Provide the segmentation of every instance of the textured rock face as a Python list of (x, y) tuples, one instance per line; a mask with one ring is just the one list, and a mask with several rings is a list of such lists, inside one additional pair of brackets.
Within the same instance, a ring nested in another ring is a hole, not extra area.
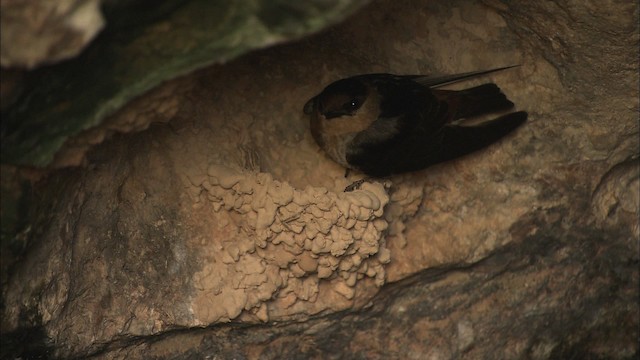
[[(170, 82), (126, 106), (103, 127), (81, 135), (99, 140), (123, 124), (153, 124), (144, 133), (118, 136), (96, 147), (87, 156), (88, 167), (52, 175), (42, 186), (43, 198), (59, 194), (33, 232), (34, 245), (3, 291), (2, 332), (41, 324), (54, 354), (62, 356), (130, 357), (315, 358), (632, 358), (638, 352), (638, 217), (640, 204), (638, 156), (637, 4), (623, 1), (598, 5), (575, 1), (562, 6), (553, 3), (452, 1), (445, 4), (414, 1), (374, 3), (344, 24), (305, 41), (257, 52), (225, 66), (213, 67)], [(362, 192), (341, 193), (357, 174), (345, 180), (343, 169), (326, 158), (313, 143), (301, 108), (307, 99), (336, 78), (365, 72), (452, 73), (518, 63), (523, 66), (491, 77), (520, 108), (530, 111), (530, 121), (513, 136), (480, 153), (422, 171), (364, 185)], [(72, 142), (65, 151), (74, 155)]]
[(0, 36), (2, 47), (0, 62), (3, 67), (22, 67), (31, 68), (44, 63), (49, 63), (67, 59), (76, 55), (88, 44), (103, 27), (103, 19), (100, 13), (98, 0), (81, 1), (73, 0), (31, 2), (18, 0), (9, 0), (2, 3), (1, 29)]
[[(2, 58), (3, 72), (0, 78), (0, 97), (3, 114), (3, 130), (0, 134), (0, 160), (4, 163), (23, 166), (52, 167), (78, 166), (77, 157), (67, 158), (59, 151), (65, 142), (82, 131), (96, 127), (124, 105), (166, 81), (213, 64), (225, 63), (252, 50), (296, 39), (318, 31), (347, 17), (365, 4), (366, 0), (310, 0), (303, 2), (275, 0), (231, 1), (185, 0), (165, 0), (160, 4), (146, 0), (106, 0), (101, 5), (108, 25), (102, 35), (78, 57), (54, 66), (41, 68), (22, 78), (4, 71), (4, 67), (21, 68), (24, 64), (12, 58), (22, 55), (34, 57), (28, 65), (56, 62), (64, 55), (79, 52), (90, 38), (89, 33), (102, 25), (97, 8), (98, 1), (39, 1), (10, 0), (2, 2)], [(75, 35), (87, 37), (84, 42), (75, 41)], [(84, 147), (90, 147), (96, 139), (90, 137)], [(81, 138), (74, 138), (74, 146), (82, 145)], [(136, 131), (140, 128), (126, 128), (127, 131)], [(76, 29), (77, 24), (88, 28)], [(151, 119), (145, 119), (144, 124), (148, 125)], [(75, 34), (83, 29), (86, 33)]]

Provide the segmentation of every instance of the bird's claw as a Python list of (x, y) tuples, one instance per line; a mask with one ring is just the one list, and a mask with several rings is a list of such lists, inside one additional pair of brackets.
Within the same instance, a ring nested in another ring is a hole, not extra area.
[(344, 189), (344, 192), (352, 192), (352, 191), (360, 189), (361, 185), (367, 180), (365, 179), (361, 179), (357, 181), (356, 181), (349, 185)]

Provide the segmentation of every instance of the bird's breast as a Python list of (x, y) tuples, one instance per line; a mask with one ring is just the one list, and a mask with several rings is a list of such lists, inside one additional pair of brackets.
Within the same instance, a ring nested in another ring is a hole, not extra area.
[(331, 134), (327, 129), (327, 124), (330, 120), (325, 119), (322, 115), (314, 114), (311, 118), (311, 132), (314, 139), (323, 151), (334, 161), (345, 167), (349, 167), (346, 158), (347, 147), (355, 136), (355, 133), (335, 133)]
[(346, 155), (350, 146), (352, 146), (353, 139), (360, 133), (368, 128), (373, 121), (361, 115), (346, 116), (338, 118), (326, 119), (322, 114), (314, 114), (311, 119), (311, 132), (314, 139), (327, 155), (334, 161), (347, 168), (353, 168), (348, 163), (346, 159)]
[(324, 138), (324, 144), (323, 149), (331, 159), (344, 167), (349, 168), (353, 167), (347, 162), (346, 157), (350, 144), (351, 145), (352, 141), (356, 134), (348, 134), (340, 136), (329, 136)]

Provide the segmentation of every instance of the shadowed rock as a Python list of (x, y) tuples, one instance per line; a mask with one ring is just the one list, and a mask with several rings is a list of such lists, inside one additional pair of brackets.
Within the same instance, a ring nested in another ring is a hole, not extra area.
[[(638, 225), (639, 211), (637, 61), (633, 45), (637, 40), (637, 3), (610, 2), (606, 11), (578, 1), (563, 7), (553, 3), (455, 1), (446, 3), (377, 1), (341, 25), (306, 40), (252, 53), (229, 64), (210, 67), (166, 83), (126, 106), (99, 127), (68, 143), (64, 150), (88, 165), (51, 174), (34, 188), (41, 200), (34, 209), (25, 257), (10, 270), (3, 292), (2, 330), (7, 339), (22, 339), (26, 329), (44, 339), (42, 350), (61, 357), (130, 358), (383, 358), (529, 358), (536, 359), (599, 358), (631, 359), (638, 353)], [(509, 137), (482, 152), (424, 170), (367, 184), (349, 195), (341, 192), (352, 180), (314, 145), (302, 107), (307, 99), (335, 79), (359, 73), (455, 73), (516, 63), (522, 67), (490, 76), (519, 108), (530, 113), (530, 121)], [(110, 137), (110, 129), (137, 123), (147, 131)]]

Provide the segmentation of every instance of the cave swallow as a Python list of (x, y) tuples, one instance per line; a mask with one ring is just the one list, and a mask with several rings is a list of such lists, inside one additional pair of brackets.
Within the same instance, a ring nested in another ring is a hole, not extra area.
[(441, 86), (508, 68), (509, 67), (434, 77), (417, 75), (367, 74), (338, 80), (329, 85), (319, 94), (310, 99), (304, 107), (304, 113), (311, 117), (311, 133), (316, 142), (329, 157), (346, 168), (360, 171), (369, 176), (376, 178), (423, 169), (431, 165), (457, 158), (484, 148), (506, 136), (526, 121), (527, 113), (523, 111), (512, 112), (474, 126), (461, 126), (457, 120), (472, 118), (490, 113), (507, 111), (515, 106), (493, 82), (459, 91), (437, 89)]

